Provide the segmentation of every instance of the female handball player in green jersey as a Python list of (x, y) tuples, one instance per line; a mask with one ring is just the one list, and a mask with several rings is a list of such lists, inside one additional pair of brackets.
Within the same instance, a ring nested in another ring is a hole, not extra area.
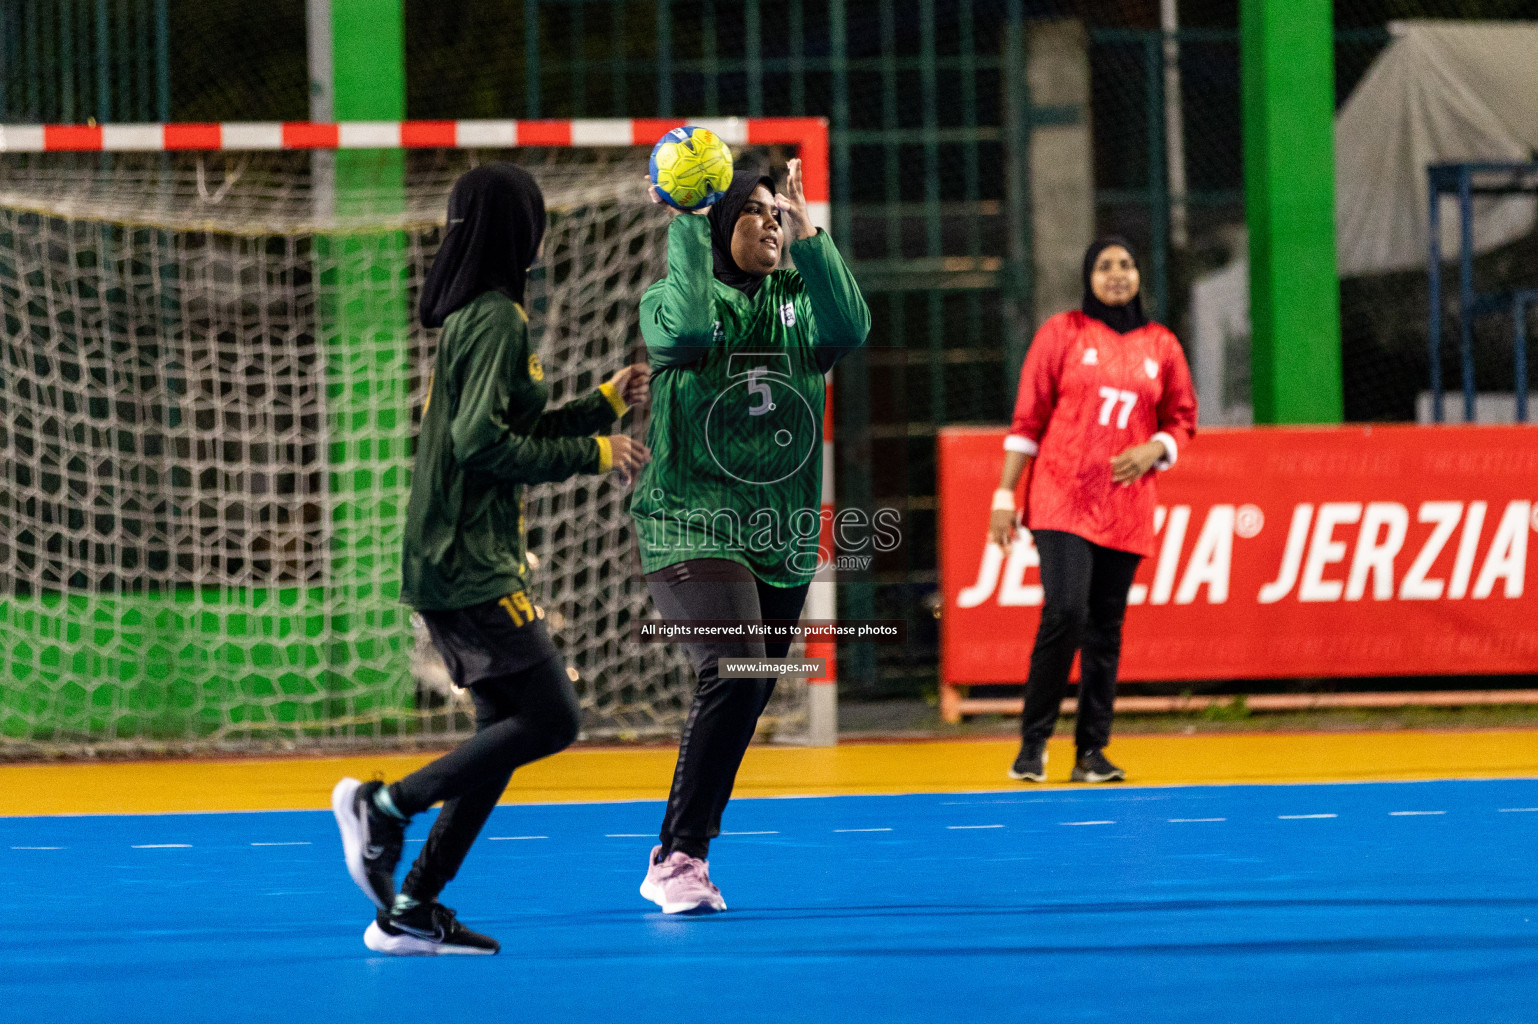
[[(614, 473), (627, 483), (647, 460), (646, 448), (622, 434), (594, 437), (648, 395), (650, 370), (644, 365), (625, 367), (592, 393), (555, 410), (545, 410), (548, 392), (538, 354), (530, 345), (523, 303), (526, 270), (539, 256), (545, 225), (544, 197), (529, 173), (509, 163), (494, 163), (471, 170), (457, 181), (449, 199), (447, 232), (422, 289), (420, 312), (424, 327), (443, 327), (423, 413), (404, 534), (402, 600), (420, 613), (456, 684), (470, 691), (476, 710), (476, 733), (455, 750), (391, 785), (344, 778), (332, 795), (349, 873), (380, 910), (364, 936), (369, 949), (392, 954), (496, 953), (498, 942), (465, 927), (436, 898), (456, 872), (517, 767), (565, 749), (577, 736), (580, 712), (565, 667), (531, 599), (520, 502), (524, 486), (588, 474)], [(444, 805), (417, 859), (397, 894), (394, 879), (407, 821), (441, 801)]]
[[(847, 353), (863, 344), (870, 327), (869, 310), (830, 237), (812, 226), (802, 185), (800, 160), (790, 160), (785, 195), (776, 195), (773, 179), (742, 171), (706, 215), (676, 215), (668, 230), (667, 276), (650, 287), (641, 301), (641, 327), (653, 373), (653, 414), (647, 439), (653, 457), (638, 481), (632, 505), (643, 566), (654, 603), (664, 619), (677, 622), (723, 621), (735, 624), (798, 619), (819, 558), (825, 374)], [(724, 899), (708, 877), (707, 853), (731, 793), (737, 771), (775, 682), (775, 677), (720, 677), (719, 658), (783, 658), (790, 640), (741, 636), (684, 643), (699, 680), (682, 736), (666, 813), (641, 892), (669, 913), (725, 910)], [(786, 234), (795, 269), (779, 269)]]

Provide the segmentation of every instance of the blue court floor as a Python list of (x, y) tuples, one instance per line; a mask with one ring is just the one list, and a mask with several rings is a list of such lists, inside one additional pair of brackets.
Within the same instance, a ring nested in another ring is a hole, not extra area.
[(655, 803), (499, 807), (446, 900), (467, 923), (502, 940), (498, 958), (387, 959), (371, 954), (360, 941), (372, 909), (346, 876), (329, 811), (0, 819), (0, 1021), (278, 1021), (313, 1024), (359, 1021), (818, 1021), (1177, 1022), (1341, 1021), (1532, 1022), (1538, 1019), (1538, 780), (1329, 785), (1026, 790), (997, 793), (735, 801), (712, 853), (712, 871), (732, 910), (715, 918), (666, 918), (636, 893), (662, 807)]

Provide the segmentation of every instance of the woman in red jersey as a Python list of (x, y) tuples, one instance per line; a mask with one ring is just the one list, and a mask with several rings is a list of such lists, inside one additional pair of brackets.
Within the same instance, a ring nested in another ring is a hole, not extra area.
[(1054, 315), (1037, 332), (1024, 363), (999, 486), (993, 498), (989, 540), (1008, 549), (1016, 528), (1015, 489), (1026, 468), (1031, 468), (1024, 520), (1039, 550), (1044, 605), (1027, 681), (1020, 753), (1008, 772), (1012, 778), (1040, 782), (1046, 779), (1046, 743), (1054, 729), (1075, 652), (1082, 653), (1073, 782), (1121, 782), (1126, 774), (1107, 759), (1124, 613), (1139, 560), (1153, 553), (1156, 488), (1149, 470), (1170, 468), (1196, 427), (1196, 401), (1186, 360), (1174, 334), (1144, 316), (1139, 297), (1140, 276), (1127, 242), (1114, 236), (1093, 243), (1083, 259), (1083, 308)]

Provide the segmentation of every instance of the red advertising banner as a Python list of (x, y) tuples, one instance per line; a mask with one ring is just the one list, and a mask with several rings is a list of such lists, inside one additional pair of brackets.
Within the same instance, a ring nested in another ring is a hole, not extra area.
[[(1538, 584), (1528, 556), (1538, 524), (1538, 427), (1375, 427), (1212, 430), (1201, 433), (1159, 479), (1156, 553), (1139, 567), (1126, 621), (1120, 678), (1130, 681), (1538, 672)], [(1033, 544), (1015, 544), (1008, 556), (986, 542), (986, 523), (1003, 456), (1001, 429), (945, 429), (939, 440), (940, 563), (943, 592), (942, 679), (951, 684), (1023, 683), (1040, 614), (1039, 560)]]

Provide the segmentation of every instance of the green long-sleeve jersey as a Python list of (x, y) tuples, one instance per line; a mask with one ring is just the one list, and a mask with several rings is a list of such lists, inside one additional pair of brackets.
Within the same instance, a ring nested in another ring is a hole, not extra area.
[(562, 480), (580, 473), (607, 472), (611, 463), (607, 440), (588, 436), (609, 426), (625, 409), (622, 399), (607, 385), (554, 411), (544, 411), (549, 392), (537, 353), (530, 348), (525, 311), (500, 292), (487, 291), (448, 317), (440, 338), (417, 444), (403, 546), (403, 602), (422, 610), (454, 610), (482, 603), (528, 587), (522, 508), (523, 485)]
[(652, 412), (647, 441), (653, 456), (638, 480), (631, 505), (644, 571), (651, 572), (690, 558), (722, 558), (742, 563), (767, 583), (787, 587), (807, 582), (815, 570), (820, 523), (825, 373), (845, 354), (863, 344), (870, 328), (870, 313), (854, 279), (828, 235), (821, 231), (788, 247), (796, 267), (769, 274), (752, 298), (714, 279), (709, 224), (704, 216), (680, 215), (669, 227), (667, 277), (648, 288), (640, 304), (641, 328), (652, 369)]

